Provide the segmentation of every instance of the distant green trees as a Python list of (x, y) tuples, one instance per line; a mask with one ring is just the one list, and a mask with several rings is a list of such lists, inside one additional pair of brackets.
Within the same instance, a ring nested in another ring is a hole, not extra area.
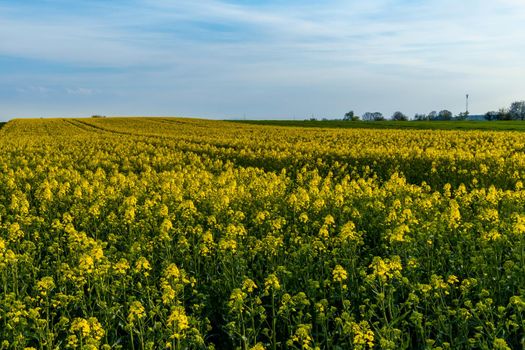
[(454, 118), (457, 120), (466, 120), (468, 118), (469, 114), (469, 112), (467, 111), (465, 112), (461, 112)]
[(497, 120), (521, 120), (521, 121), (525, 120), (525, 101), (516, 101), (511, 104), (509, 108), (501, 108), (497, 111), (491, 111), (487, 112), (484, 116), (486, 120), (490, 121)]
[(517, 101), (512, 103), (508, 111), (508, 112), (513, 120), (522, 120), (522, 122), (525, 118), (525, 101)]
[(438, 120), (449, 121), (447, 120), (452, 120), (453, 115), (451, 111), (447, 110), (441, 110), (438, 114)]
[(507, 110), (503, 108), (502, 108), (497, 111), (491, 111), (487, 112), (484, 116), (485, 119), (489, 121), (502, 120), (511, 120), (511, 117)]
[(399, 111), (396, 111), (392, 116), (392, 120), (399, 121), (408, 121), (408, 117), (406, 115)]
[(344, 115), (343, 121), (357, 121), (361, 118), (359, 116), (355, 115), (354, 111), (352, 110), (348, 112)]
[(444, 109), (439, 112), (435, 111), (431, 111), (431, 112), (425, 115), (426, 114), (415, 114), (414, 119), (414, 120), (419, 121), (446, 121), (454, 119), (452, 112), (448, 110)]
[(362, 119), (366, 121), (381, 121), (385, 120), (384, 116), (379, 112), (367, 112), (363, 114)]

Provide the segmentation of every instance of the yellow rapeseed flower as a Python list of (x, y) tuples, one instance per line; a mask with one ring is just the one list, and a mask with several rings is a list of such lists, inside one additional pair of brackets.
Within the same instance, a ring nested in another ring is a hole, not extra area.
[(184, 339), (186, 336), (186, 332), (189, 328), (189, 321), (184, 309), (181, 305), (173, 308), (167, 320), (167, 324), (171, 331), (171, 339)]
[(340, 265), (336, 265), (332, 272), (333, 281), (341, 283), (348, 279), (348, 275), (346, 270)]

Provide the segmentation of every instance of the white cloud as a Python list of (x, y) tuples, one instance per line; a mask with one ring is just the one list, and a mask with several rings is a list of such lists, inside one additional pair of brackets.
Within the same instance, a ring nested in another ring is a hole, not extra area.
[(80, 87), (75, 87), (77, 88), (66, 88), (66, 92), (71, 95), (89, 96), (94, 94), (96, 92), (92, 89)]

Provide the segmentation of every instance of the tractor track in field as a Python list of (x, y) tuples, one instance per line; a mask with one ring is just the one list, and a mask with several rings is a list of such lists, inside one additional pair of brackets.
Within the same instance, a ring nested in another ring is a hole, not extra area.
[(102, 127), (97, 125), (94, 125), (90, 123), (77, 119), (65, 119), (65, 120), (70, 122), (71, 124), (84, 130), (88, 130), (91, 132), (104, 132), (113, 134), (117, 134), (129, 136), (140, 136), (140, 135), (129, 132), (119, 131)]

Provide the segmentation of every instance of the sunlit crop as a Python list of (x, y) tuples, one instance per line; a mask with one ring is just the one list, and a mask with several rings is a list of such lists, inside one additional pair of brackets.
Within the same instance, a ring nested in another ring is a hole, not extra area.
[(97, 119), (13, 120), (0, 131), (0, 349), (394, 349), (522, 349), (525, 345), (525, 135), (519, 132), (286, 128), (173, 118), (103, 118)]

